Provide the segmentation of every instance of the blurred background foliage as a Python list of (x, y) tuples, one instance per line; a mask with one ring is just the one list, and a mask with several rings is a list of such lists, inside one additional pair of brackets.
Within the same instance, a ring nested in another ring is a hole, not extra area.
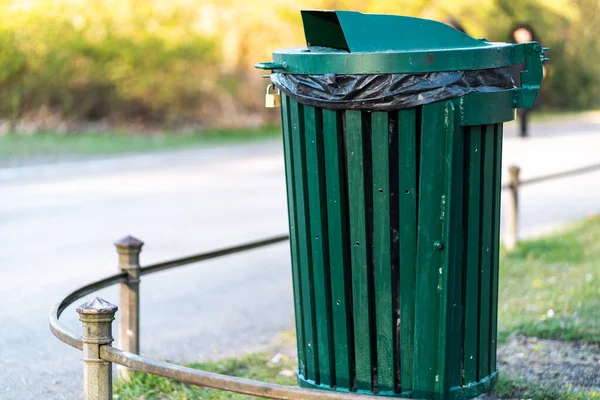
[(0, 119), (13, 122), (31, 119), (42, 119), (49, 114), (62, 121), (104, 121), (179, 126), (189, 124), (196, 126), (215, 125), (256, 125), (277, 117), (263, 109), (263, 92), (266, 83), (252, 67), (255, 62), (270, 60), (271, 51), (277, 48), (304, 45), (299, 9), (305, 8), (324, 9), (347, 9), (368, 12), (409, 15), (445, 21), (450, 17), (456, 18), (471, 36), (497, 41), (511, 40), (511, 27), (520, 22), (527, 22), (534, 27), (543, 45), (551, 48), (551, 60), (542, 93), (544, 107), (562, 110), (600, 108), (600, 0), (482, 0), (475, 3), (469, 0), (401, 0), (392, 2), (381, 0), (257, 0), (250, 2), (243, 0), (0, 0)]

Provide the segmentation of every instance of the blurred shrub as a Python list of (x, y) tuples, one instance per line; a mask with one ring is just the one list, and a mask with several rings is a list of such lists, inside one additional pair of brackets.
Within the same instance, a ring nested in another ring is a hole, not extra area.
[(552, 48), (552, 60), (544, 87), (545, 103), (558, 108), (580, 109), (600, 106), (600, 36), (597, 28), (600, 11), (597, 0), (481, 0), (475, 7), (470, 0), (402, 0), (395, 2), (379, 0), (257, 0), (250, 2), (239, 0), (0, 0), (0, 118), (16, 119), (40, 109), (50, 109), (74, 120), (144, 121), (158, 123), (175, 123), (232, 124), (255, 123), (247, 116), (264, 114), (262, 92), (265, 83), (251, 67), (255, 62), (269, 60), (272, 49), (304, 44), (299, 8), (341, 9), (410, 15), (443, 20), (452, 15), (464, 24), (469, 34), (494, 40), (507, 40), (511, 26), (518, 21), (527, 21), (535, 27), (544, 45)]
[(209, 96), (217, 77), (219, 59), (216, 41), (194, 30), (196, 17), (190, 8), (175, 5), (161, 8), (158, 3), (128, 0), (62, 1), (49, 1), (4, 4), (0, 19), (3, 28), (0, 32), (0, 89), (2, 114), (14, 116), (44, 106), (60, 110), (66, 116), (91, 120), (109, 117), (124, 118), (134, 116), (152, 120), (164, 120), (174, 116), (179, 118), (195, 112)]

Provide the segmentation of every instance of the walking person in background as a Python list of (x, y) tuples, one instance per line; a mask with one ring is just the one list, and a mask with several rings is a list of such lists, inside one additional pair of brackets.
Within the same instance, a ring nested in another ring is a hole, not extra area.
[[(523, 23), (515, 26), (512, 30), (512, 41), (515, 43), (524, 43), (534, 41), (540, 42), (532, 27), (527, 24)], [(530, 109), (517, 109), (517, 113), (520, 125), (520, 137), (528, 137), (528, 120), (529, 114), (535, 107), (539, 105), (539, 100), (540, 96), (538, 95), (533, 107)], [(516, 87), (521, 87), (521, 72), (526, 70), (526, 66), (524, 62), (521, 64), (512, 65), (512, 74)], [(545, 76), (546, 72), (545, 68), (543, 66), (543, 75)]]

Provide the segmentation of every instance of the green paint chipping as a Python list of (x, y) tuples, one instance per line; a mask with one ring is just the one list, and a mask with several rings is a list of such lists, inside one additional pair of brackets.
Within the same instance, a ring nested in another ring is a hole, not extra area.
[(476, 40), (438, 22), (407, 17), (339, 11), (304, 11), (302, 15), (308, 47), (274, 51), (273, 60), (283, 74), (362, 74), (476, 70), (501, 67), (526, 62), (528, 71), (523, 76), (524, 87), (489, 93), (472, 93), (462, 98), (428, 104), (407, 110), (373, 112), (357, 108), (334, 111), (288, 101), (296, 106), (282, 114), (291, 136), (291, 161), (286, 168), (293, 168), (294, 202), (298, 243), (293, 262), (296, 271), (295, 288), (301, 287), (302, 305), (296, 300), (296, 313), (301, 313), (305, 327), (299, 336), (305, 343), (305, 362), (298, 382), (304, 387), (375, 394), (383, 396), (409, 394), (417, 398), (451, 399), (473, 397), (492, 388), (496, 381), (496, 322), (500, 184), (498, 170), (501, 147), (500, 124), (513, 118), (514, 107), (526, 105), (534, 98), (541, 79), (541, 47), (536, 42), (517, 45)]

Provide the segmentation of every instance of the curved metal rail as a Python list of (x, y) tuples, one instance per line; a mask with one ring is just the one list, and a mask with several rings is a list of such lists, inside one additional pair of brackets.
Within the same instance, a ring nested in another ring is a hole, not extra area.
[(353, 400), (362, 399), (381, 400), (381, 397), (371, 395), (347, 394), (337, 392), (325, 391), (267, 383), (198, 370), (190, 368), (153, 360), (149, 358), (125, 352), (110, 346), (102, 346), (100, 354), (102, 359), (136, 370), (172, 379), (189, 384), (228, 391), (243, 394), (273, 399), (286, 400)]
[(59, 318), (63, 311), (70, 305), (77, 300), (90, 294), (98, 290), (105, 288), (114, 284), (126, 281), (126, 273), (118, 273), (84, 286), (74, 291), (54, 306), (51, 311), (49, 321), (50, 329), (53, 335), (65, 343), (77, 349), (82, 350), (83, 346), (82, 337), (67, 328), (59, 322)]
[[(160, 362), (152, 359), (123, 351), (108, 345), (100, 347), (100, 358), (104, 360), (136, 370), (176, 380), (183, 383), (272, 399), (287, 400), (351, 400), (362, 399), (381, 400), (378, 396), (315, 390), (262, 382), (203, 371), (164, 362)], [(60, 316), (67, 307), (77, 300), (96, 291), (118, 283), (125, 282), (127, 278), (127, 272), (115, 274), (77, 289), (55, 305), (51, 311), (49, 323), (51, 332), (63, 342), (79, 350), (83, 349), (82, 337), (67, 328), (59, 322)], [(281, 235), (268, 239), (249, 243), (241, 245), (152, 265), (142, 268), (142, 274), (148, 274), (226, 255), (262, 247), (290, 239), (288, 235)]]
[(232, 247), (217, 250), (210, 252), (181, 258), (170, 261), (150, 265), (141, 268), (140, 275), (144, 275), (185, 265), (219, 257), (258, 248), (288, 240), (290, 235), (281, 235), (275, 237), (263, 240)]
[(594, 164), (588, 166), (557, 173), (547, 175), (528, 179), (519, 181), (520, 186), (531, 184), (543, 182), (551, 180), (573, 176), (584, 174), (596, 171), (596, 170), (600, 171), (600, 164)]
[[(77, 300), (94, 292), (112, 285), (126, 281), (127, 274), (124, 272), (112, 275), (97, 281), (86, 285), (74, 291), (54, 306), (51, 311), (49, 320), (50, 330), (56, 337), (65, 343), (82, 351), (83, 344), (81, 336), (71, 331), (59, 322), (60, 314), (70, 305)], [(141, 275), (145, 275), (214, 258), (266, 246), (288, 240), (290, 235), (280, 235), (275, 237), (263, 240), (248, 243), (241, 245), (218, 250), (177, 259), (170, 261), (154, 264), (141, 268)]]
[[(575, 176), (597, 171), (600, 171), (600, 163), (598, 164), (594, 164), (587, 166), (570, 170), (568, 171), (560, 172), (518, 181), (519, 186), (534, 184), (567, 177)], [(511, 184), (509, 183), (502, 185), (503, 190), (511, 188)]]

